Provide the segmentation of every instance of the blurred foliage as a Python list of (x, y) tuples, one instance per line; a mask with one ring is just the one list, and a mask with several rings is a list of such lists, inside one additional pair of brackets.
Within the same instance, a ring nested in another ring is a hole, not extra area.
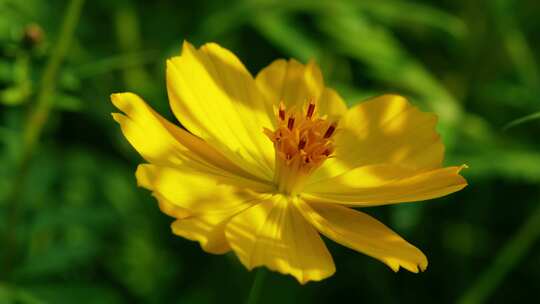
[[(246, 299), (253, 278), (232, 255), (214, 256), (202, 252), (196, 243), (175, 237), (169, 232), (170, 219), (160, 213), (150, 194), (136, 187), (134, 169), (141, 159), (125, 141), (111, 117), (110, 92), (136, 91), (169, 118), (164, 77), (164, 59), (179, 52), (183, 38), (197, 44), (214, 40), (234, 51), (254, 74), (277, 57), (294, 57), (304, 61), (314, 59), (321, 64), (328, 84), (338, 90), (351, 105), (371, 95), (399, 91), (423, 109), (436, 112), (440, 119), (439, 130), (447, 146), (447, 164), (469, 164), (465, 174), (471, 186), (453, 196), (425, 203), (367, 209), (424, 250), (431, 262), (427, 272), (417, 275), (402, 271), (396, 274), (374, 260), (329, 242), (338, 273), (322, 282), (300, 286), (290, 277), (270, 273), (262, 289), (262, 303), (312, 303), (359, 302), (396, 303), (423, 302), (502, 303), (526, 301), (540, 282), (540, 207), (540, 119), (540, 38), (540, 2), (533, 0), (431, 0), (415, 1), (397, 0), (359, 1), (347, 0), (137, 1), (86, 1), (73, 39), (50, 92), (51, 110), (38, 143), (25, 160), (23, 135), (44, 87), (44, 74), (58, 43), (67, 0), (0, 0), (0, 235), (10, 234), (11, 243), (0, 243), (0, 257), (12, 256), (8, 265), (0, 263), (0, 303), (241, 303)], [(23, 172), (21, 162), (28, 164)]]

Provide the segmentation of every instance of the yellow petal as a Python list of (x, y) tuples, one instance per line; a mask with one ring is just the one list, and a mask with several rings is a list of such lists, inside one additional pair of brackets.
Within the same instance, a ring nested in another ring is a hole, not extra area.
[(386, 226), (377, 220), (366, 214), (346, 207), (335, 205), (322, 203), (297, 201), (299, 208), (305, 217), (323, 234), (329, 238), (343, 245), (382, 261), (395, 271), (402, 267), (416, 274), (419, 270), (423, 271), (427, 268), (428, 262), (426, 256), (417, 248), (410, 244)]
[(158, 193), (154, 193), (153, 195), (158, 201), (158, 206), (160, 210), (161, 211), (165, 214), (172, 217), (180, 219), (186, 218), (192, 215), (192, 213), (188, 210), (184, 208), (178, 206), (172, 203), (164, 197)]
[(287, 108), (293, 107), (297, 110), (302, 110), (302, 108), (308, 101), (313, 100), (317, 103), (317, 109), (320, 115), (328, 115), (331, 117), (338, 117), (345, 113), (347, 108), (345, 104), (337, 93), (333, 90), (325, 87), (321, 71), (317, 65), (312, 61), (305, 65), (302, 64), (293, 59), (287, 60), (279, 59), (270, 64), (269, 66), (260, 71), (256, 78), (257, 85), (259, 89), (264, 96), (272, 105), (277, 106), (282, 100)]
[(188, 164), (208, 173), (231, 177), (238, 176), (243, 180), (256, 180), (258, 179), (233, 163), (205, 142), (166, 120), (154, 111), (138, 96), (132, 93), (120, 93), (111, 95), (112, 103), (127, 115), (114, 113), (113, 118), (120, 124), (123, 134), (133, 147), (149, 162), (156, 164), (168, 166), (184, 166)]
[(179, 142), (174, 136), (170, 130), (177, 128), (151, 109), (140, 97), (132, 93), (111, 94), (111, 99), (114, 105), (126, 114), (113, 113), (113, 118), (120, 124), (123, 134), (130, 143), (141, 155), (146, 160), (153, 163), (176, 165), (184, 163), (188, 157), (189, 150)]
[(202, 249), (208, 253), (221, 254), (228, 252), (231, 248), (225, 236), (225, 229), (226, 225), (232, 217), (250, 206), (249, 204), (241, 204), (228, 208), (222, 208), (216, 211), (198, 214), (188, 218), (176, 220), (171, 226), (173, 233), (187, 239), (199, 242)]
[(213, 43), (206, 44), (197, 50), (190, 44), (185, 41), (181, 56), (171, 58), (167, 63), (167, 86), (171, 107), (175, 115), (187, 129), (212, 145), (234, 162), (239, 164), (252, 174), (260, 178), (272, 179), (273, 159), (274, 153), (272, 144), (263, 134), (263, 128), (273, 128), (272, 120), (274, 115), (269, 105), (265, 102), (257, 89), (253, 78), (236, 56), (229, 51)]
[[(257, 194), (238, 187), (220, 183), (210, 175), (205, 174), (201, 174), (188, 168), (181, 170), (177, 168), (164, 167), (148, 164), (138, 165), (136, 173), (137, 180), (139, 185), (158, 194), (174, 205), (187, 210), (192, 214), (209, 212), (224, 209), (229, 209), (243, 204), (255, 198)], [(246, 188), (253, 189), (259, 185), (245, 185)], [(271, 188), (259, 190), (266, 192)]]
[(319, 113), (322, 115), (327, 115), (329, 120), (336, 121), (342, 117), (347, 111), (347, 106), (336, 91), (330, 88), (325, 88), (319, 98)]
[(232, 216), (256, 203), (260, 195), (240, 190), (236, 187), (217, 183), (210, 175), (193, 172), (189, 168), (179, 169), (145, 164), (138, 167), (136, 175), (139, 185), (152, 191), (158, 200), (161, 209), (164, 213), (179, 218), (171, 226), (174, 234), (199, 242), (203, 250), (210, 253), (221, 254), (231, 250), (225, 238), (224, 229), (227, 222)]
[(466, 186), (468, 182), (458, 173), (466, 166), (454, 167), (449, 167), (425, 171), (420, 171), (405, 167), (388, 164), (380, 165), (362, 166), (337, 176), (306, 185), (303, 196), (307, 198), (315, 198), (323, 201), (358, 206), (372, 206), (425, 200), (440, 197), (460, 190)]
[(245, 267), (249, 269), (260, 266), (265, 266), (272, 270), (291, 275), (303, 284), (309, 281), (318, 281), (330, 276), (336, 271), (333, 261), (325, 245), (315, 229), (304, 219), (292, 202), (287, 201), (285, 197), (275, 196), (254, 206), (233, 217), (227, 225), (225, 234), (230, 245)]
[(364, 165), (384, 163), (398, 164), (416, 169), (432, 169), (441, 167), (444, 156), (444, 147), (435, 129), (437, 118), (434, 114), (422, 112), (412, 105), (403, 97), (396, 95), (383, 95), (358, 104), (347, 111), (338, 124), (338, 130), (335, 135), (335, 157), (325, 162), (312, 178), (313, 181), (338, 174), (350, 169)]

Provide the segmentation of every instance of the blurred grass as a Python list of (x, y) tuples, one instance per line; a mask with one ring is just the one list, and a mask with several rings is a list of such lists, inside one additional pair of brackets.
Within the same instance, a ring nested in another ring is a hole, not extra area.
[(540, 236), (540, 206), (538, 206), (532, 213), (527, 220), (516, 234), (505, 246), (497, 256), (493, 263), (479, 278), (463, 296), (457, 303), (463, 304), (484, 303), (491, 295), (504, 278), (528, 252)]
[(15, 230), (19, 223), (19, 208), (22, 203), (19, 199), (27, 173), (31, 156), (54, 103), (53, 98), (54, 92), (56, 88), (56, 80), (59, 68), (65, 56), (77, 24), (84, 0), (72, 0), (66, 11), (58, 41), (49, 60), (47, 61), (36, 97), (36, 103), (29, 115), (28, 121), (25, 124), (25, 129), (22, 135), (21, 155), (16, 166), (17, 171), (13, 180), (12, 189), (7, 195), (7, 212), (5, 217), (7, 224), (5, 231), (4, 244), (5, 248), (2, 256), (5, 260), (4, 269), (4, 275), (8, 275), (11, 270), (13, 261)]
[[(439, 130), (446, 144), (447, 164), (466, 163), (471, 167), (464, 172), (471, 185), (461, 193), (424, 204), (393, 206), (368, 210), (395, 228), (427, 254), (431, 264), (424, 274), (393, 273), (373, 260), (329, 243), (338, 269), (336, 275), (322, 282), (300, 286), (290, 278), (268, 272), (261, 303), (317, 303), (361, 301), (382, 303), (433, 302), (491, 303), (526, 302), (540, 279), (538, 198), (540, 179), (539, 121), (540, 97), (539, 47), (540, 7), (535, 0), (441, 1), (266, 0), (181, 2), (166, 0), (152, 2), (131, 0), (87, 2), (69, 48), (62, 34), (62, 14), (73, 1), (0, 0), (0, 179), (0, 232), (13, 231), (13, 245), (1, 244), (0, 255), (5, 256), (7, 248), (15, 252), (9, 279), (5, 269), (0, 269), (0, 303), (240, 303), (247, 298), (253, 275), (241, 267), (234, 256), (214, 256), (203, 253), (195, 243), (172, 236), (168, 227), (170, 220), (159, 212), (149, 194), (135, 187), (134, 168), (142, 160), (134, 153), (110, 118), (109, 93), (134, 90), (170, 119), (164, 83), (164, 59), (177, 53), (184, 38), (197, 44), (215, 40), (238, 54), (253, 74), (278, 57), (294, 57), (304, 62), (313, 59), (321, 64), (326, 80), (352, 105), (369, 96), (389, 92), (403, 93), (421, 108), (438, 113), (440, 121)], [(30, 152), (28, 172), (17, 197), (18, 225), (8, 223), (10, 196), (20, 170), (21, 157)]]
[(525, 123), (540, 119), (540, 112), (536, 112), (514, 120), (505, 125), (503, 129), (506, 130), (520, 125)]

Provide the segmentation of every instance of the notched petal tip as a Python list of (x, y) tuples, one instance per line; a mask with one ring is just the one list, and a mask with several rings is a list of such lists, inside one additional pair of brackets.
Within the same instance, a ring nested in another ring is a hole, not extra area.
[(379, 259), (390, 268), (393, 272), (397, 273), (402, 268), (410, 272), (417, 274), (423, 272), (427, 269), (428, 263), (427, 257), (418, 249), (415, 247), (418, 252), (418, 261), (409, 261), (397, 260), (392, 258), (388, 259), (383, 258)]
[(366, 99), (364, 102), (370, 101), (373, 100), (383, 100), (387, 101), (391, 100), (395, 102), (399, 102), (411, 105), (407, 97), (400, 95), (396, 93), (387, 93), (385, 94), (377, 95)]
[(110, 99), (112, 103), (116, 108), (121, 109), (119, 102), (121, 97), (121, 94), (123, 93), (113, 93), (110, 95)]
[(425, 262), (419, 265), (420, 272), (424, 272), (426, 271), (429, 264), (428, 259), (427, 261), (427, 257), (425, 261)]
[(136, 94), (131, 92), (122, 92), (120, 93), (114, 93), (110, 95), (111, 102), (115, 107), (129, 116), (131, 111), (132, 112), (138, 107), (144, 106), (145, 104), (142, 98)]
[(170, 227), (173, 234), (190, 240), (198, 242), (202, 250), (211, 254), (224, 254), (230, 251), (231, 249), (223, 233), (223, 226), (221, 223), (210, 220), (204, 216), (194, 216), (183, 219), (178, 219), (171, 223)]
[(147, 163), (143, 163), (138, 165), (135, 172), (137, 187), (143, 188), (152, 191), (154, 191), (154, 182), (153, 182), (157, 177), (153, 169), (152, 171), (153, 165)]
[(123, 94), (126, 92), (118, 92), (114, 93), (111, 93), (110, 96), (111, 101), (115, 102), (114, 101), (114, 100), (119, 97), (121, 97), (119, 96)]
[(320, 273), (314, 274), (306, 274), (306, 273), (299, 275), (299, 274), (284, 270), (279, 268), (271, 267), (267, 265), (256, 265), (254, 266), (243, 264), (249, 271), (257, 270), (261, 268), (265, 268), (269, 271), (275, 272), (284, 275), (292, 276), (299, 284), (304, 285), (310, 282), (318, 282), (326, 279), (334, 275), (336, 271), (335, 266), (333, 267), (331, 271), (325, 271)]
[(302, 278), (295, 276), (295, 278), (301, 285), (305, 285), (310, 282), (318, 282), (328, 278), (334, 275), (336, 271), (335, 267), (330, 271), (322, 272), (318, 274), (314, 275), (312, 274), (304, 275)]
[(162, 195), (156, 192), (152, 192), (152, 196), (157, 200), (159, 210), (167, 215), (176, 219), (184, 219), (188, 218), (192, 216), (192, 213), (188, 210), (179, 206), (175, 205), (175, 204), (168, 200)]
[(182, 45), (182, 49), (181, 51), (182, 55), (185, 51), (189, 50), (191, 50), (195, 49), (194, 45), (192, 44), (188, 41), (184, 39)]
[(115, 93), (112, 93), (110, 94), (110, 98), (113, 103), (114, 104), (118, 103), (124, 96), (128, 97), (132, 97), (132, 96), (136, 95), (136, 94), (129, 92), (119, 92)]
[(462, 189), (468, 186), (468, 181), (461, 175), (461, 171), (469, 168), (469, 166), (465, 164), (461, 164), (463, 165), (456, 167), (456, 175), (458, 176), (459, 182), (455, 185), (460, 185), (463, 186), (459, 189)]
[(117, 112), (113, 112), (112, 114), (111, 112), (111, 115), (113, 119), (114, 120), (118, 123), (120, 124), (122, 120), (126, 118), (126, 116), (122, 114)]
[(197, 47), (193, 44), (186, 40), (183, 40), (182, 46), (182, 50), (181, 55), (184, 55), (184, 51), (185, 52), (195, 53), (199, 51), (203, 51), (209, 49), (217, 49), (221, 51), (229, 51), (217, 43), (215, 42), (207, 42)]

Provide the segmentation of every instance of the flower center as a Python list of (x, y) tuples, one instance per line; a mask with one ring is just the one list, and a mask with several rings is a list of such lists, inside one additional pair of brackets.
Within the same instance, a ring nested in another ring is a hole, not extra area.
[(334, 151), (332, 136), (334, 135), (337, 124), (329, 121), (324, 117), (319, 117), (317, 112), (315, 103), (311, 100), (302, 112), (296, 112), (292, 110), (287, 111), (282, 101), (276, 113), (278, 123), (276, 131), (272, 131), (265, 128), (264, 132), (274, 144), (275, 152), (275, 170), (274, 181), (278, 187), (278, 191), (288, 194), (293, 195), (299, 192), (308, 176), (322, 164), (326, 159), (330, 157)]

